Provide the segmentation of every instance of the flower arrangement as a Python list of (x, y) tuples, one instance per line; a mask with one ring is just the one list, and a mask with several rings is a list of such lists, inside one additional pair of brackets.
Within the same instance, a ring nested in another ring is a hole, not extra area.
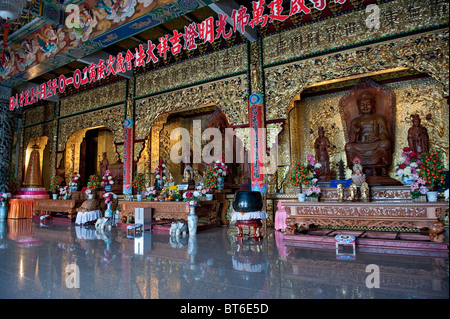
[(418, 154), (412, 151), (409, 147), (404, 147), (399, 162), (394, 169), (394, 173), (401, 179), (405, 178), (407, 179), (411, 179), (415, 181), (419, 177), (418, 173), (420, 172), (420, 168), (422, 161), (418, 158)]
[(436, 187), (443, 185), (445, 181), (443, 173), (444, 169), (444, 165), (443, 160), (442, 151), (438, 150), (431, 150), (427, 153), (422, 154), (422, 166), (418, 176), (422, 177), (426, 184), (430, 186), (433, 190)]
[(308, 162), (306, 166), (307, 170), (309, 171), (309, 175), (310, 181), (314, 182), (313, 183), (317, 182), (318, 178), (321, 173), (321, 169), (322, 165), (315, 160), (314, 155), (310, 154), (307, 157)]
[(70, 190), (69, 186), (63, 186), (65, 187), (61, 187), (59, 191), (59, 194), (63, 197), (68, 196), (66, 195), (71, 195), (72, 193), (71, 188)]
[(98, 176), (94, 174), (95, 175), (90, 175), (89, 180), (87, 184), (87, 189), (91, 191), (91, 193), (98, 189), (100, 185), (100, 180)]
[(301, 190), (303, 186), (308, 181), (309, 177), (309, 173), (310, 173), (306, 166), (297, 161), (294, 165), (293, 170), (290, 177), (290, 181), (293, 182), (294, 186), (300, 187)]
[(11, 193), (0, 193), (0, 203), (2, 203), (7, 204), (9, 199), (12, 197)]
[(183, 200), (186, 204), (188, 206), (200, 206), (200, 201), (196, 194), (190, 191), (188, 191), (183, 194)]
[(134, 177), (132, 182), (132, 186), (138, 193), (142, 192), (146, 189), (145, 186), (146, 181), (145, 176), (143, 173), (136, 173)]
[(106, 170), (105, 173), (102, 178), (101, 185), (103, 187), (107, 186), (108, 185), (113, 185), (114, 183), (112, 176), (110, 174), (110, 170)]
[(156, 191), (154, 187), (155, 186), (152, 186), (147, 188), (145, 193), (144, 194), (148, 199), (153, 200), (156, 195)]
[(426, 186), (425, 187), (426, 183), (425, 181), (422, 177), (418, 177), (418, 178), (415, 182), (411, 184), (411, 195), (412, 199), (416, 199), (427, 194), (428, 190)]
[(74, 172), (72, 177), (69, 183), (69, 186), (73, 187), (78, 186), (79, 179), (81, 176), (78, 172)]
[(50, 190), (51, 192), (57, 194), (64, 180), (63, 179), (61, 176), (57, 175), (58, 176), (54, 176), (51, 181)]
[(109, 192), (103, 194), (103, 198), (105, 199), (105, 204), (107, 205), (111, 205), (115, 202), (114, 201), (117, 197), (117, 195), (113, 193)]
[(213, 167), (212, 166), (208, 166), (203, 173), (203, 176), (202, 181), (203, 187), (210, 189), (217, 188), (217, 176), (215, 175), (215, 171)]
[(224, 177), (228, 175), (228, 170), (226, 165), (222, 162), (218, 160), (214, 163), (213, 167), (214, 171), (214, 175), (217, 177)]
[(208, 194), (212, 192), (212, 189), (208, 188), (204, 188), (204, 187), (200, 185), (201, 186), (197, 186), (196, 189), (198, 191), (203, 195), (204, 195)]
[(166, 173), (164, 161), (162, 159), (159, 163), (158, 167), (156, 167), (153, 175), (154, 179), (163, 180), (163, 181), (167, 179), (166, 178), (165, 173)]
[(181, 200), (182, 198), (182, 196), (179, 190), (177, 185), (174, 185), (169, 187), (169, 196), (174, 200)]
[(319, 197), (321, 193), (321, 189), (317, 186), (313, 184), (306, 190), (306, 196), (309, 197)]

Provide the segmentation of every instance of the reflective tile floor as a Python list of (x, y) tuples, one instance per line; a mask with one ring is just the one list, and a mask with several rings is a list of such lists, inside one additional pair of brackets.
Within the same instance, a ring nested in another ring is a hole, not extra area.
[(259, 242), (248, 240), (238, 243), (235, 237), (235, 227), (224, 226), (200, 231), (196, 236), (174, 237), (163, 231), (144, 232), (143, 236), (129, 238), (124, 230), (118, 229), (103, 233), (96, 233), (94, 226), (82, 227), (67, 223), (53, 223), (43, 226), (30, 220), (8, 220), (0, 224), (0, 299), (123, 299), (291, 299), (449, 299), (449, 278), (448, 257), (431, 257), (364, 253), (357, 250), (355, 260), (339, 260), (334, 249), (313, 249), (285, 246), (282, 234), (269, 228), (263, 240)]

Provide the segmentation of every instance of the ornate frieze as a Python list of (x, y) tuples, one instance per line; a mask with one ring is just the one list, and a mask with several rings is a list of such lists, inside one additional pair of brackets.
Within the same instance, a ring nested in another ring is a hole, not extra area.
[(207, 105), (214, 104), (221, 108), (231, 125), (239, 125), (248, 123), (248, 112), (247, 108), (248, 88), (248, 82), (246, 74), (238, 76), (183, 89), (136, 100), (135, 113), (135, 136), (137, 140), (144, 139), (149, 135), (154, 121), (160, 114), (188, 109), (200, 108)]
[(58, 151), (62, 151), (65, 150), (68, 138), (75, 132), (84, 128), (97, 127), (107, 127), (113, 132), (114, 138), (114, 143), (122, 143), (124, 138), (123, 133), (123, 113), (124, 105), (120, 104), (118, 105), (94, 111), (60, 119), (59, 121), (58, 140)]
[(362, 43), (390, 36), (418, 30), (427, 27), (448, 23), (448, 3), (437, 1), (403, 0), (381, 3), (377, 7), (369, 6), (364, 9), (345, 14), (337, 18), (329, 19), (306, 25), (284, 32), (268, 36), (263, 39), (264, 57), (264, 64), (267, 65), (329, 50), (342, 48), (349, 45)]
[(143, 74), (136, 77), (136, 88), (137, 96), (147, 95), (197, 83), (203, 81), (217, 78), (240, 72), (247, 70), (247, 45), (243, 44), (196, 58), (188, 60), (178, 64), (173, 65)]
[(449, 58), (448, 41), (448, 28), (435, 31), (384, 42), (309, 59), (290, 63), (265, 69), (266, 91), (266, 114), (267, 120), (287, 118), (287, 107), (296, 95), (312, 84), (324, 81), (338, 79), (350, 76), (401, 67), (410, 68), (428, 74), (442, 84), (442, 94), (448, 95), (449, 87), (448, 62)]
[(61, 101), (60, 112), (60, 116), (65, 116), (88, 110), (102, 106), (120, 102), (125, 100), (126, 85), (126, 81), (121, 81), (108, 85), (99, 87), (90, 91), (69, 97)]

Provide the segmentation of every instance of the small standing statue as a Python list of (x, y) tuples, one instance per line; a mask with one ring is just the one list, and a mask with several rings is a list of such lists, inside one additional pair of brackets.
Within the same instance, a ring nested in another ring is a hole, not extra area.
[(193, 175), (193, 171), (190, 165), (186, 165), (185, 170), (184, 168), (183, 178), (182, 182), (185, 183), (191, 184), (192, 182)]
[(107, 158), (107, 154), (108, 153), (104, 152), (102, 154), (102, 159), (99, 164), (100, 164), (100, 176), (103, 176), (108, 168), (109, 164), (109, 162)]
[(352, 182), (356, 184), (357, 185), (361, 185), (364, 181), (365, 183), (365, 174), (363, 174), (363, 170), (360, 159), (356, 156), (353, 160), (353, 165)]
[(350, 195), (348, 199), (350, 201), (356, 201), (357, 197), (357, 187), (355, 183), (351, 183), (349, 190), (350, 190)]
[(363, 182), (361, 186), (361, 197), (363, 202), (369, 202), (370, 195), (369, 192), (369, 187), (367, 182)]
[(339, 202), (344, 202), (344, 189), (342, 183), (340, 183), (337, 185), (338, 201)]
[(319, 181), (331, 181), (331, 176), (329, 156), (328, 150), (331, 145), (329, 139), (325, 135), (323, 126), (319, 126), (318, 131), (318, 137), (315, 141), (314, 145), (315, 153), (315, 157), (316, 161), (322, 165), (321, 170), (323, 171), (319, 177)]
[(429, 144), (429, 137), (426, 128), (421, 125), (420, 115), (416, 114), (411, 116), (413, 125), (408, 131), (408, 145), (412, 151), (417, 153), (418, 157), (421, 158), (421, 154), (429, 152), (428, 142)]

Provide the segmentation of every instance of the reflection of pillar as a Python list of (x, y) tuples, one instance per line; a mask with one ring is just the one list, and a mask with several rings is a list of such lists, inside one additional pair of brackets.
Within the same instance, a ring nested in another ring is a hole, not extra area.
[(9, 111), (9, 99), (11, 95), (11, 88), (1, 85), (0, 86), (0, 192), (7, 192), (9, 187), (10, 167), (11, 163), (12, 151), (14, 132), (14, 119), (13, 112)]
[(261, 134), (262, 130), (265, 126), (263, 111), (264, 113), (263, 94), (252, 94), (249, 99), (249, 113), (250, 135), (250, 148), (252, 156), (251, 163), (251, 185), (252, 191), (259, 191), (266, 194), (267, 189), (264, 172), (264, 167), (265, 147), (266, 143), (265, 138), (265, 134)]
[(124, 139), (123, 162), (123, 194), (132, 195), (132, 178), (133, 156), (133, 121), (127, 118), (124, 122)]

